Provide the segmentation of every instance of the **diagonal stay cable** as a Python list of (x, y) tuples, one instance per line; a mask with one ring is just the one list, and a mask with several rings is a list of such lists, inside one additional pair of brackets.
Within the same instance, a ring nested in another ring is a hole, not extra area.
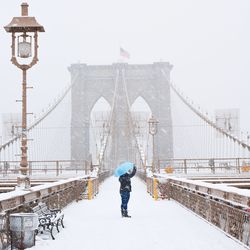
[[(141, 153), (141, 149), (139, 145), (138, 141), (136, 137), (135, 129), (133, 125), (133, 120), (130, 108), (131, 107), (128, 95), (127, 87), (125, 77), (125, 73), (123, 68), (122, 71), (122, 78), (123, 86), (125, 93), (127, 102), (128, 110), (129, 123), (130, 131), (132, 131), (132, 135), (134, 140), (135, 140), (136, 144), (136, 149), (137, 149), (140, 156), (141, 163), (144, 164), (144, 162), (143, 157)], [(145, 151), (144, 154), (145, 156)]]
[(112, 125), (114, 117), (114, 109), (116, 101), (117, 95), (118, 82), (119, 76), (119, 70), (117, 69), (116, 73), (115, 84), (114, 93), (112, 102), (111, 111), (108, 123), (108, 129), (109, 127), (108, 133), (105, 139), (103, 144), (100, 149), (100, 156), (99, 161), (101, 162), (103, 160), (104, 154), (105, 151), (111, 134), (113, 129)]
[[(250, 145), (238, 139), (238, 138), (224, 130), (224, 129), (216, 125), (216, 123), (211, 120), (206, 116), (203, 114), (198, 110), (191, 104), (188, 101), (177, 89), (171, 82), (170, 85), (171, 88), (175, 93), (183, 102), (185, 104), (198, 116), (203, 120), (209, 125), (223, 135), (224, 135), (236, 142), (241, 146), (244, 148), (247, 148), (250, 152)], [(167, 78), (166, 74), (164, 70), (162, 70), (163, 75)]]
[[(56, 101), (47, 111), (38, 118), (27, 128), (27, 133), (43, 121), (48, 115), (54, 111), (59, 104), (63, 101), (65, 97), (69, 92), (74, 85), (76, 81), (75, 81), (78, 76), (79, 75), (76, 75), (72, 83), (68, 86), (64, 92)], [(0, 151), (3, 150), (8, 146), (16, 141), (21, 138), (21, 134), (19, 134), (13, 137), (8, 141), (0, 146)]]

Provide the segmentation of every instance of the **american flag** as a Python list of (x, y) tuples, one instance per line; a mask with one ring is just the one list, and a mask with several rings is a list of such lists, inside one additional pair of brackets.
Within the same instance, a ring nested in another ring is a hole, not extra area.
[(129, 59), (130, 57), (129, 53), (127, 51), (120, 47), (120, 56), (121, 56), (125, 58)]

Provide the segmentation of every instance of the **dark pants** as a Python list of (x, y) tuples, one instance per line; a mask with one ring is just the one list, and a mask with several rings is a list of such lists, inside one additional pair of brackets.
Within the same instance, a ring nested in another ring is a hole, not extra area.
[(124, 192), (120, 192), (121, 198), (121, 203), (122, 201), (121, 208), (122, 209), (123, 209), (127, 210), (127, 206), (130, 198), (130, 192), (126, 191), (122, 191)]

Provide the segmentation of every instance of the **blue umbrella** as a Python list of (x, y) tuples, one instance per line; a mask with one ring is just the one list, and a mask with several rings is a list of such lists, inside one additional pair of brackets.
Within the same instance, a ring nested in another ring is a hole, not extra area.
[(125, 162), (123, 163), (116, 168), (115, 171), (114, 175), (117, 177), (119, 177), (124, 174), (128, 172), (128, 171), (134, 167), (134, 164), (130, 162)]

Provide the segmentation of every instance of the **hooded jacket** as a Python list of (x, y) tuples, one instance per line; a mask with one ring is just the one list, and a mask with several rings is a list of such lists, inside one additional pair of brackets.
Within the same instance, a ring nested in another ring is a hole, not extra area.
[(131, 181), (130, 179), (135, 175), (136, 171), (136, 167), (135, 165), (131, 174), (127, 173), (126, 173), (119, 177), (120, 185), (121, 183), (120, 188), (120, 192), (131, 192)]

